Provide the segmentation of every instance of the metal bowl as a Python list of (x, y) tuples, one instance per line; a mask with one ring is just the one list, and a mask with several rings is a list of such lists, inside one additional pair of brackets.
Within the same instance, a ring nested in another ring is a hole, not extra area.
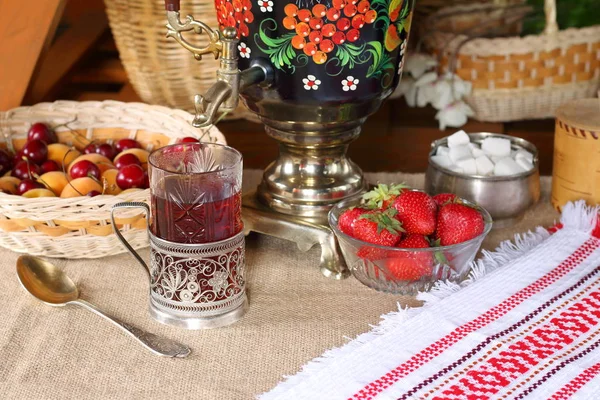
[(539, 162), (537, 148), (531, 143), (523, 139), (501, 134), (487, 133), (471, 133), (470, 135), (471, 142), (480, 144), (485, 138), (494, 137), (509, 139), (513, 150), (521, 148), (531, 152), (534, 157), (534, 169), (516, 175), (506, 176), (493, 176), (467, 175), (455, 172), (435, 164), (431, 159), (439, 146), (447, 145), (447, 138), (437, 140), (432, 143), (429, 155), (429, 165), (426, 173), (425, 190), (432, 195), (443, 193), (454, 193), (459, 197), (467, 199), (480, 205), (488, 211), (494, 220), (494, 228), (502, 228), (510, 226), (521, 220), (528, 209), (540, 200), (540, 191)]

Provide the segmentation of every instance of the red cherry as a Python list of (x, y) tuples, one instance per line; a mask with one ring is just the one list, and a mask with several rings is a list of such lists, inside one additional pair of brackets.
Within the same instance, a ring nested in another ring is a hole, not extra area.
[(346, 40), (345, 34), (343, 32), (337, 31), (332, 37), (332, 41), (337, 45), (343, 44)]
[(351, 29), (346, 33), (346, 37), (349, 42), (355, 42), (360, 36), (360, 34), (358, 30), (356, 29)]
[(83, 153), (86, 154), (95, 154), (97, 150), (98, 146), (98, 145), (94, 143), (90, 143), (83, 149)]
[(233, 8), (236, 12), (240, 12), (243, 11), (243, 7), (242, 2), (241, 0), (232, 0)]
[(31, 178), (35, 175), (39, 175), (41, 171), (39, 166), (25, 160), (21, 160), (15, 164), (12, 170), (11, 175), (18, 178), (22, 180), (26, 179)]
[(138, 165), (132, 164), (124, 167), (120, 169), (117, 175), (116, 180), (118, 186), (123, 190), (134, 188), (144, 188), (145, 181), (144, 172), (143, 168)]
[(336, 22), (336, 26), (339, 31), (345, 31), (349, 29), (351, 25), (350, 21), (349, 19), (344, 17), (345, 18), (341, 18)]
[(54, 131), (51, 130), (46, 124), (38, 122), (33, 124), (30, 128), (28, 132), (27, 139), (29, 141), (38, 140), (42, 140), (48, 144), (57, 143), (58, 139)]
[(197, 138), (193, 137), (185, 137), (178, 140), (177, 143), (196, 143), (200, 142)]
[(323, 37), (320, 31), (312, 31), (309, 35), (309, 40), (314, 43), (317, 44), (321, 42)]
[(354, 16), (351, 23), (353, 28), (357, 29), (361, 29), (364, 25), (365, 23), (364, 16), (359, 14)]
[(46, 187), (42, 184), (38, 182), (31, 179), (23, 179), (19, 184), (17, 188), (17, 193), (18, 195), (22, 195), (27, 192), (33, 189), (44, 188)]
[(249, 33), (249, 29), (246, 23), (242, 22), (239, 24), (238, 31), (239, 29), (239, 34), (244, 37), (248, 37)]
[(309, 22), (312, 16), (312, 14), (310, 10), (306, 9), (300, 9), (297, 13), (298, 20), (304, 22)]
[(328, 53), (332, 51), (334, 47), (334, 45), (332, 41), (328, 39), (324, 39), (320, 44), (319, 46), (320, 50), (326, 53)]
[(321, 30), (323, 36), (325, 37), (329, 37), (333, 36), (336, 31), (335, 25), (330, 23), (324, 25)]
[(2, 149), (0, 149), (0, 176), (2, 176), (7, 172), (11, 170), (13, 166), (13, 156), (9, 154), (6, 150)]
[(112, 145), (108, 143), (106, 143), (99, 145), (96, 149), (96, 153), (101, 155), (111, 160), (113, 160), (117, 153), (115, 149)]
[(322, 28), (323, 24), (323, 20), (320, 18), (311, 18), (309, 21), (309, 25), (311, 29), (316, 30), (318, 30)]
[(335, 9), (339, 10), (343, 9), (346, 5), (347, 4), (345, 0), (332, 0), (332, 5)]
[(88, 160), (79, 161), (72, 166), (69, 173), (72, 179), (84, 177), (91, 177), (99, 180), (101, 176), (101, 172), (96, 164)]
[(41, 164), (41, 172), (44, 173), (55, 171), (60, 171), (61, 169), (58, 163), (52, 160), (48, 160)]
[(314, 16), (318, 18), (323, 17), (327, 14), (326, 13), (327, 9), (325, 5), (321, 4), (317, 4), (312, 8), (312, 12)]
[(358, 12), (362, 14), (366, 13), (370, 8), (370, 4), (369, 0), (362, 0), (358, 3), (357, 8)]
[(364, 19), (367, 24), (371, 24), (372, 23), (376, 20), (377, 16), (377, 12), (376, 11), (371, 9), (372, 10), (368, 10), (364, 15)]
[(284, 8), (284, 12), (287, 16), (291, 17), (295, 17), (297, 15), (298, 11), (298, 7), (294, 4), (290, 3), (291, 4), (287, 4)]
[(144, 188), (148, 188), (150, 187), (148, 171), (144, 171)]
[(345, 16), (350, 18), (357, 14), (357, 7), (353, 4), (348, 4), (343, 10)]
[(315, 43), (310, 42), (308, 43), (307, 43), (303, 50), (306, 55), (311, 56), (317, 53), (317, 47)]
[(141, 165), (141, 163), (138, 157), (133, 154), (128, 153), (121, 156), (115, 161), (115, 167), (119, 170), (125, 166), (134, 164), (137, 165)]
[(100, 192), (95, 190), (91, 190), (93, 191), (88, 192), (86, 196), (90, 197), (94, 197), (103, 194)]
[(39, 140), (33, 140), (26, 143), (22, 150), (23, 156), (32, 162), (39, 165), (47, 160), (48, 150), (46, 142)]
[(136, 148), (142, 148), (142, 147), (139, 142), (133, 139), (129, 139), (128, 138), (124, 139), (120, 139), (120, 140), (116, 142), (115, 147), (118, 152), (122, 152), (129, 149)]
[(328, 20), (331, 21), (337, 21), (340, 17), (340, 11), (334, 8), (330, 8), (332, 9), (327, 10), (326, 15)]

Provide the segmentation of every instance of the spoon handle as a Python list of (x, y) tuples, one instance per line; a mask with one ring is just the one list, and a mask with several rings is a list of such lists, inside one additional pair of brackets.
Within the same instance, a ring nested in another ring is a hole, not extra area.
[(151, 333), (147, 332), (123, 322), (116, 318), (106, 314), (94, 305), (84, 300), (79, 299), (69, 303), (78, 305), (104, 318), (120, 328), (153, 353), (162, 356), (183, 358), (190, 354), (191, 351), (189, 347), (167, 338), (160, 337)]

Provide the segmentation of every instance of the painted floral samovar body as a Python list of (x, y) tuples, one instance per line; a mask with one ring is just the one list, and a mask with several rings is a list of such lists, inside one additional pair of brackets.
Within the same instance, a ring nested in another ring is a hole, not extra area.
[[(367, 186), (360, 168), (346, 157), (347, 146), (357, 137), (366, 118), (378, 110), (385, 98), (390, 95), (399, 82), (411, 20), (414, 0), (302, 0), (292, 1), (262, 0), (215, 0), (220, 31), (215, 31), (191, 17), (180, 20), (178, 0), (165, 0), (169, 22), (167, 32), (200, 59), (203, 54), (212, 53), (221, 60), (216, 83), (204, 96), (196, 96), (197, 115), (193, 125), (204, 126), (213, 122), (218, 111), (230, 111), (236, 108), (239, 96), (264, 124), (267, 134), (279, 142), (279, 156), (265, 171), (256, 193), (256, 202), (248, 200), (245, 208), (247, 229), (275, 235), (298, 242), (300, 248), (308, 248), (311, 243), (320, 243), (324, 252), (331, 250), (335, 256), (323, 255), (321, 266), (326, 275), (342, 276), (345, 268), (337, 253), (335, 242), (325, 223), (325, 217), (332, 205), (343, 199), (363, 192)], [(210, 44), (203, 48), (194, 47), (181, 36), (184, 31), (208, 32)], [(301, 246), (299, 241), (304, 233), (314, 238)], [(306, 233), (307, 224), (324, 234)]]

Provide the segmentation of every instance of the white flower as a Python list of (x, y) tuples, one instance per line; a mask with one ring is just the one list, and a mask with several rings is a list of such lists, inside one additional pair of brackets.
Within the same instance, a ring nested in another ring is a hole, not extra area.
[(244, 58), (248, 58), (250, 57), (251, 49), (248, 47), (247, 47), (246, 43), (242, 42), (238, 45), (239, 54), (240, 52), (240, 57)]
[(321, 83), (321, 81), (317, 79), (314, 75), (308, 75), (306, 79), (305, 77), (302, 81), (304, 85), (304, 89), (307, 90), (317, 90), (319, 86)]
[(347, 91), (352, 90), (352, 91), (356, 90), (359, 79), (357, 79), (349, 75), (346, 79), (342, 80), (342, 87), (343, 91)]
[(214, 292), (218, 294), (228, 286), (228, 273), (224, 271), (216, 271), (212, 278), (208, 281), (209, 285), (211, 285), (214, 291)]
[(437, 60), (432, 56), (420, 53), (415, 54), (411, 53), (407, 55), (406, 60), (404, 64), (405, 71), (411, 75), (416, 79), (420, 78), (424, 73), (434, 67), (438, 64)]
[(257, 2), (261, 12), (269, 12), (273, 11), (273, 1), (269, 0), (258, 0)]
[(187, 289), (193, 293), (197, 292), (199, 289), (199, 287), (197, 283), (195, 282), (188, 282), (187, 287)]
[(439, 122), (439, 127), (441, 131), (447, 128), (445, 127), (450, 127), (457, 128), (463, 126), (467, 122), (468, 118), (474, 116), (474, 112), (463, 100), (452, 103), (438, 112), (435, 117)]

